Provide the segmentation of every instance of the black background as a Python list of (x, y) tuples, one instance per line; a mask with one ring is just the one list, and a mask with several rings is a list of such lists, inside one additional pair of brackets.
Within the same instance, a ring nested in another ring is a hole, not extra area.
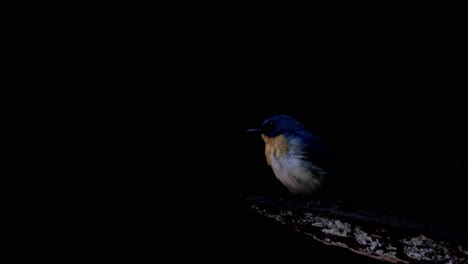
[(6, 232), (3, 256), (17, 258), (40, 258), (221, 259), (308, 259), (372, 261), (345, 250), (328, 247), (250, 212), (244, 201), (246, 197), (262, 194), (281, 195), (285, 193), (265, 163), (260, 136), (245, 133), (246, 129), (258, 127), (264, 119), (274, 114), (284, 113), (294, 116), (329, 143), (337, 157), (339, 175), (336, 188), (353, 204), (426, 221), (462, 227), (466, 219), (461, 213), (466, 194), (462, 185), (467, 174), (466, 105), (461, 90), (461, 71), (455, 63), (459, 54), (452, 49), (458, 42), (450, 33), (442, 33), (436, 45), (431, 36), (409, 30), (395, 32), (392, 28), (364, 28), (360, 25), (320, 23), (302, 29), (259, 21), (253, 24), (234, 19), (219, 23), (219, 18), (205, 21), (201, 18), (195, 23), (171, 21), (171, 27), (152, 19), (132, 23), (107, 20), (92, 25), (68, 24), (64, 29), (55, 27), (60, 19), (45, 25), (26, 24), (29, 36), (37, 45), (30, 46), (27, 40), (18, 42), (21, 57), (11, 68), (26, 66), (27, 70), (15, 77), (15, 92), (6, 98), (5, 110), (9, 145), (4, 176), (3, 206)]

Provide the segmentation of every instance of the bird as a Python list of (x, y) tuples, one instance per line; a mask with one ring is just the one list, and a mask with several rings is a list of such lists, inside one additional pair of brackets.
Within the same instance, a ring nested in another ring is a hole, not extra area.
[(286, 187), (290, 194), (296, 197), (307, 197), (319, 193), (323, 188), (323, 186), (329, 172), (329, 162), (330, 155), (320, 137), (313, 133), (300, 122), (291, 116), (286, 114), (279, 114), (270, 117), (263, 121), (260, 128), (248, 129), (247, 132), (260, 132), (261, 138), (265, 144), (264, 152), (267, 164), (271, 167), (276, 178)]

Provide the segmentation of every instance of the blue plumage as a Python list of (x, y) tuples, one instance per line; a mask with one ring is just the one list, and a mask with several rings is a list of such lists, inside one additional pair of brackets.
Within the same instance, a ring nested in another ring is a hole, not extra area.
[(282, 114), (283, 115), (276, 115), (265, 120), (260, 129), (262, 138), (265, 143), (265, 155), (268, 165), (270, 165), (277, 179), (292, 193), (298, 195), (305, 195), (315, 193), (321, 188), (328, 170), (328, 166), (329, 156), (319, 137), (308, 130), (299, 122), (290, 116)]

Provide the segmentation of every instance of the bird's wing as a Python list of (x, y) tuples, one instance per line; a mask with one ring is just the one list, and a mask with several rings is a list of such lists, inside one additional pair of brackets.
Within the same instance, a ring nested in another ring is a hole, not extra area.
[(302, 149), (308, 154), (308, 159), (314, 164), (320, 167), (326, 171), (329, 171), (330, 169), (331, 156), (330, 153), (320, 138), (316, 135), (307, 130), (303, 129), (304, 130), (295, 131), (293, 136), (300, 137), (303, 141), (308, 143)]
[(341, 201), (345, 198), (342, 197), (342, 180), (340, 176), (339, 169), (336, 158), (333, 151), (331, 151), (330, 146), (316, 135), (307, 130), (300, 130), (295, 132), (294, 132), (296, 136), (307, 142), (307, 146), (303, 146), (303, 150), (308, 153), (308, 160), (312, 162), (313, 164), (322, 168), (326, 173), (323, 185), (320, 191), (323, 199), (330, 201)]

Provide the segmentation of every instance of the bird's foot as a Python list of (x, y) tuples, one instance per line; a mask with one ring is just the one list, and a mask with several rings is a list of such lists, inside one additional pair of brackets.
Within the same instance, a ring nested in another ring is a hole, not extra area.
[(317, 200), (312, 200), (307, 202), (307, 205), (311, 205), (320, 206), (322, 202), (321, 199), (315, 199)]

